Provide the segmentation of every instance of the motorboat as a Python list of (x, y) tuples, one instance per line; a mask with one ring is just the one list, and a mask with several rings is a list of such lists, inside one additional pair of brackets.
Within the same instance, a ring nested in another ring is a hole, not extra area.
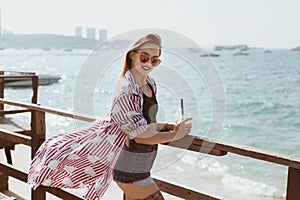
[[(11, 77), (4, 78), (4, 85), (7, 87), (31, 87), (32, 85), (32, 80), (29, 78), (17, 78), (19, 77), (14, 78), (10, 76)], [(58, 82), (61, 78), (60, 76), (56, 75), (46, 75), (40, 74), (42, 75), (37, 75), (38, 77), (38, 85), (47, 85)], [(34, 73), (24, 73), (20, 74), (13, 74), (17, 76), (22, 76), (26, 75), (31, 76), (36, 74)]]
[(246, 56), (250, 54), (247, 52), (240, 51), (233, 54), (235, 56)]
[(293, 48), (292, 51), (300, 51), (300, 45), (299, 47)]
[(221, 55), (219, 54), (212, 53), (208, 53), (206, 54), (201, 54), (200, 57), (218, 57)]

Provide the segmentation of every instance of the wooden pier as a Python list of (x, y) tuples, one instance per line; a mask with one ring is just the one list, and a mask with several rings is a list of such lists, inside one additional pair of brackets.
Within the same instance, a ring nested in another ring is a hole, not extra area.
[[(5, 147), (9, 164), (0, 162), (0, 200), (3, 197), (7, 199), (20, 199), (24, 198), (12, 193), (8, 189), (8, 176), (13, 177), (23, 182), (27, 181), (28, 172), (16, 169), (11, 161), (9, 152), (15, 145), (20, 144), (27, 145), (31, 150), (31, 156), (33, 157), (38, 148), (46, 138), (46, 124), (45, 120), (46, 114), (52, 114), (89, 122), (96, 120), (87, 116), (78, 115), (60, 110), (40, 106), (36, 104), (37, 92), (37, 77), (32, 76), (33, 86), (33, 95), (31, 103), (27, 103), (10, 100), (5, 99), (3, 93), (3, 79), (5, 76), (0, 74), (0, 147)], [(166, 144), (166, 145), (185, 150), (208, 154), (216, 156), (225, 156), (229, 153), (235, 154), (268, 162), (286, 166), (288, 170), (286, 194), (286, 200), (298, 200), (300, 197), (300, 159), (274, 153), (264, 151), (249, 147), (242, 146), (234, 144), (211, 140), (190, 135), (180, 140)], [(189, 200), (213, 200), (222, 199), (222, 197), (213, 196), (160, 180), (154, 179), (162, 191), (181, 198)], [(31, 192), (31, 200), (46, 200), (46, 192), (50, 193), (60, 198), (65, 199), (79, 200), (83, 198), (61, 189), (41, 186)], [(25, 112), (30, 112), (30, 124), (24, 125), (14, 119), (13, 115)], [(6, 111), (3, 105), (9, 105), (21, 108), (18, 110), (12, 110)]]

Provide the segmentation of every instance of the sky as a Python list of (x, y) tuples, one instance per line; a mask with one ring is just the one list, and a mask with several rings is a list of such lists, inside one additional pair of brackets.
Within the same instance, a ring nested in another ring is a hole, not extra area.
[(108, 37), (112, 37), (124, 32), (142, 28), (158, 28), (171, 30), (183, 34), (196, 42), (201, 46), (226, 45), (245, 44), (251, 47), (278, 48), (292, 48), (300, 46), (300, 0), (153, 0), (149, 1), (133, 0), (107, 0), (105, 1), (99, 0), (8, 0), (0, 0), (1, 5), (2, 29), (9, 30), (16, 34), (31, 34), (44, 33), (70, 35), (74, 35), (75, 26), (82, 26), (84, 36), (86, 28), (91, 27), (98, 29), (108, 29)]

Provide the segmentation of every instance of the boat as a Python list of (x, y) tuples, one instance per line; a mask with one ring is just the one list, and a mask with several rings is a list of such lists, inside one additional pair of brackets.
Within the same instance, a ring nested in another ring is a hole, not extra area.
[(236, 56), (246, 56), (250, 54), (248, 52), (240, 51), (241, 52), (237, 52), (232, 55)]
[(188, 47), (189, 52), (194, 53), (200, 53), (203, 51), (201, 49), (197, 48), (190, 47), (189, 49)]
[[(31, 87), (32, 85), (32, 80), (29, 78), (5, 78), (4, 85), (7, 87)], [(42, 75), (37, 75), (38, 77), (38, 85), (47, 85), (58, 82), (61, 78), (60, 76), (56, 75), (44, 75), (40, 74)], [(27, 74), (30, 75), (35, 75), (33, 74)]]
[(44, 47), (46, 48), (42, 48), (42, 50), (46, 51), (50, 51), (51, 49), (52, 48)]
[(212, 53), (208, 53), (206, 54), (201, 54), (200, 57), (218, 57), (221, 55), (219, 54)]
[(66, 52), (72, 52), (74, 50), (71, 48), (64, 48), (63, 50)]
[(300, 51), (300, 46), (292, 49), (290, 50), (294, 51)]

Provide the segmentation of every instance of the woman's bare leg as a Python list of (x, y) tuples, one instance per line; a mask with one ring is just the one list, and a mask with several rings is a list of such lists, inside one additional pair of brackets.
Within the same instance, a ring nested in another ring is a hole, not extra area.
[(139, 199), (133, 199), (136, 200), (164, 200), (164, 198), (161, 192), (159, 191), (155, 192), (154, 194), (152, 194), (145, 198)]
[[(124, 183), (116, 182), (118, 186), (122, 189), (125, 194), (126, 198), (124, 199), (129, 200), (146, 200), (150, 199), (157, 200), (165, 200), (159, 191), (159, 190), (158, 186), (154, 183), (150, 184), (152, 185), (144, 186), (140, 186), (140, 185)], [(160, 193), (157, 193), (158, 192)]]

